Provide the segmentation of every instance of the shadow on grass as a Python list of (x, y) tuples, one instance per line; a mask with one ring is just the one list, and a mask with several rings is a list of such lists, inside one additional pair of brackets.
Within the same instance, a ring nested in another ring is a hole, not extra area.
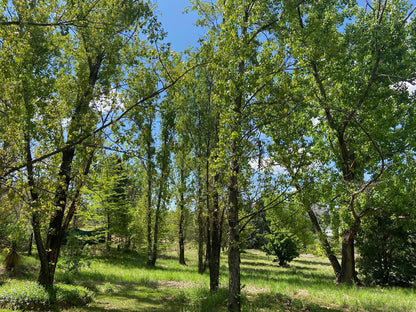
[(317, 265), (326, 266), (330, 267), (331, 266), (329, 262), (316, 261), (312, 260), (296, 259), (292, 261), (295, 263), (300, 263), (306, 265), (314, 266)]
[(342, 310), (333, 309), (331, 308), (320, 306), (316, 304), (305, 303), (299, 299), (293, 299), (288, 296), (282, 294), (276, 293), (263, 293), (265, 294), (260, 294), (250, 302), (247, 303), (247, 306), (255, 311), (262, 309), (272, 309), (269, 311), (287, 311), (318, 312), (342, 312)]

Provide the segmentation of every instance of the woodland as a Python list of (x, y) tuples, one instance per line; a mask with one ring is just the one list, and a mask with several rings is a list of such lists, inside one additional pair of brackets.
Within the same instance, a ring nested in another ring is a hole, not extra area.
[[(30, 263), (32, 286), (47, 289), (54, 302), (66, 286), (54, 286), (64, 270), (76, 274), (92, 254), (121, 263), (137, 255), (136, 266), (158, 269), (170, 252), (182, 268), (206, 277), (206, 297), (225, 293), (222, 305), (229, 311), (249, 310), (241, 279), (249, 256), (275, 260), (272, 265), (284, 271), (298, 255), (306, 263), (305, 254), (314, 254), (327, 262), (334, 290), (404, 288), (416, 306), (416, 123), (415, 116), (416, 64), (416, 5), (404, 0), (261, 0), (190, 0), (188, 10), (198, 13), (197, 25), (206, 32), (197, 45), (179, 53), (172, 49), (157, 15), (157, 1), (135, 0), (32, 0), (2, 0), (0, 10), (0, 245), (4, 261), (0, 276), (0, 308), (10, 308), (5, 293), (19, 276), (19, 263)], [(311, 308), (292, 310), (285, 306), (282, 311), (316, 311)]]

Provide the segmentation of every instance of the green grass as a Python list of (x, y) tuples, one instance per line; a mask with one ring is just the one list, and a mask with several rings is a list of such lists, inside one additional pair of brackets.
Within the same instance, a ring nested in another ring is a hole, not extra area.
[[(87, 287), (95, 293), (94, 302), (87, 307), (74, 308), (63, 310), (68, 312), (83, 311), (103, 312), (112, 311), (226, 311), (228, 274), (226, 264), (226, 255), (222, 255), (220, 288), (216, 294), (212, 295), (208, 292), (209, 278), (208, 273), (201, 275), (197, 273), (196, 250), (187, 250), (187, 266), (179, 266), (175, 251), (164, 252), (153, 269), (146, 266), (144, 257), (136, 253), (125, 254), (116, 252), (110, 257), (93, 257), (89, 259), (90, 265), (82, 268), (77, 274), (66, 274), (58, 269), (56, 277), (57, 282), (66, 282)], [(400, 288), (372, 288), (339, 286), (335, 285), (332, 269), (326, 259), (312, 256), (302, 256), (292, 262), (290, 267), (280, 268), (262, 252), (251, 250), (242, 253), (241, 275), (243, 311), (345, 311), (416, 312), (416, 290)], [(23, 262), (19, 268), (18, 279), (27, 280), (36, 278), (37, 262), (34, 258), (23, 257)]]

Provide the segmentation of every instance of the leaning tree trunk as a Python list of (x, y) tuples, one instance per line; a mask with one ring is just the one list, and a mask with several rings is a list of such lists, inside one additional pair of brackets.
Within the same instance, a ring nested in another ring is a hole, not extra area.
[(318, 220), (313, 210), (309, 208), (307, 212), (315, 230), (317, 232), (318, 238), (324, 250), (326, 255), (330, 262), (337, 280), (338, 281), (340, 277), (341, 271), (341, 266), (339, 263), (338, 259), (332, 250), (331, 246), (325, 234), (322, 230)]

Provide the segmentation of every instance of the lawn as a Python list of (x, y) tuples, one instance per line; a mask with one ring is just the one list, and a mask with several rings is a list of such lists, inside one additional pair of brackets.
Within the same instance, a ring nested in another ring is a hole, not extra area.
[[(103, 312), (112, 311), (226, 311), (227, 289), (227, 278), (226, 255), (222, 257), (220, 288), (216, 294), (212, 295), (208, 292), (209, 278), (208, 273), (201, 275), (197, 273), (196, 252), (191, 249), (187, 251), (187, 266), (179, 266), (175, 251), (164, 252), (158, 261), (155, 268), (150, 268), (145, 265), (145, 258), (137, 253), (115, 253), (110, 257), (90, 257), (88, 266), (83, 267), (77, 274), (68, 274), (59, 270), (56, 277), (57, 281), (85, 286), (95, 292), (94, 302), (87, 307), (63, 310), (68, 312), (83, 311)], [(242, 255), (241, 269), (243, 311), (385, 311), (393, 312), (416, 311), (416, 290), (400, 288), (374, 288), (338, 286), (334, 284), (334, 277), (328, 261), (324, 258), (308, 255), (303, 255), (293, 261), (289, 267), (280, 267), (261, 251), (247, 250)], [(19, 269), (17, 279), (35, 279), (37, 263), (34, 258), (24, 257), (23, 262)]]

